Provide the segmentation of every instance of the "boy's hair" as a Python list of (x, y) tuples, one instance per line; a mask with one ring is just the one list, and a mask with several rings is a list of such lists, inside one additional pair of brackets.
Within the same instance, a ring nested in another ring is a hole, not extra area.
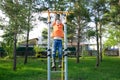
[(60, 20), (60, 14), (56, 14), (55, 16), (55, 20)]

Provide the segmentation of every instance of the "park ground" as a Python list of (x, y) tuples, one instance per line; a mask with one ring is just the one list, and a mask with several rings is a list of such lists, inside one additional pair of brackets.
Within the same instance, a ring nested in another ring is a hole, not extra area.
[[(120, 57), (106, 56), (108, 57), (104, 57), (102, 62), (101, 62), (99, 67), (97, 69), (95, 66), (96, 62), (96, 58), (94, 57), (88, 57), (80, 58), (80, 63), (76, 63), (76, 58), (68, 58), (68, 80), (120, 80)], [(34, 58), (32, 57), (28, 58), (28, 62), (25, 66), (23, 63), (25, 58), (19, 57), (17, 59), (17, 70), (15, 71), (12, 70), (13, 63), (13, 59), (10, 59), (0, 58), (0, 80), (47, 80), (47, 62), (46, 58)], [(60, 78), (60, 74), (58, 74), (52, 73), (51, 76), (52, 79), (50, 80), (61, 80)]]

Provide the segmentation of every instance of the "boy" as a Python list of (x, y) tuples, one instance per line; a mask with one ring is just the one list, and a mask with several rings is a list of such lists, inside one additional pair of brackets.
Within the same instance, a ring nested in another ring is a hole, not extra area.
[(57, 16), (55, 20), (52, 25), (53, 29), (53, 31), (51, 35), (51, 36), (53, 39), (53, 43), (52, 56), (52, 68), (55, 68), (56, 67), (55, 62), (56, 52), (58, 48), (58, 53), (59, 63), (58, 67), (61, 68), (62, 66), (61, 67), (62, 57), (62, 40), (64, 37), (63, 25), (61, 21), (60, 22), (60, 17)]

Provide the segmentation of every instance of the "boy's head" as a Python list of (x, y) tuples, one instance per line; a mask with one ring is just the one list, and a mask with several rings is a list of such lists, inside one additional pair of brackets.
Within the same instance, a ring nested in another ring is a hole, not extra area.
[(57, 25), (61, 23), (62, 22), (58, 19), (57, 18), (56, 23)]
[(56, 20), (60, 19), (60, 14), (55, 14), (55, 20)]

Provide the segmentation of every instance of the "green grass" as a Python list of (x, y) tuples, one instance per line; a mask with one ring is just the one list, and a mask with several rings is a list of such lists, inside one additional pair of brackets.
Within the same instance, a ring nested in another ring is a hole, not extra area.
[[(80, 58), (80, 63), (77, 64), (75, 58), (69, 58), (68, 61), (68, 80), (120, 80), (120, 58), (118, 57), (105, 57), (104, 56), (103, 61), (98, 68), (95, 68), (96, 60), (96, 58), (94, 57), (86, 57), (81, 59)], [(8, 59), (4, 60), (5, 59), (0, 58), (0, 80), (31, 80), (47, 80), (47, 62), (45, 58), (28, 58), (28, 63), (25, 65), (23, 64), (24, 60), (24, 58), (17, 58), (17, 70), (15, 71), (12, 70), (13, 62), (13, 60), (12, 59)], [(60, 80), (60, 74), (58, 74), (52, 73), (51, 75), (52, 79), (50, 80)]]

